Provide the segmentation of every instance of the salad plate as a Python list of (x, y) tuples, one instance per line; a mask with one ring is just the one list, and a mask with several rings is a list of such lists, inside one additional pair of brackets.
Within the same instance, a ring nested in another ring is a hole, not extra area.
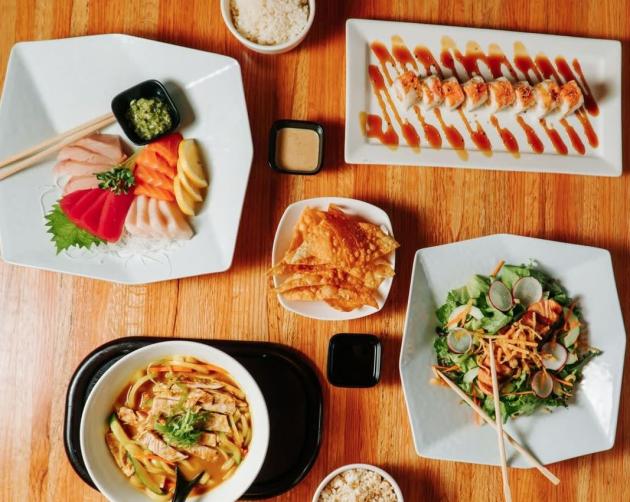
[[(566, 408), (561, 406), (549, 412), (541, 407), (531, 415), (510, 417), (504, 428), (530, 450), (544, 465), (612, 448), (615, 439), (624, 357), (626, 336), (609, 252), (603, 249), (512, 235), (501, 234), (418, 250), (415, 257), (399, 365), (404, 393), (416, 451), (421, 457), (493, 465), (500, 465), (495, 432), (489, 427), (477, 425), (473, 419), (474, 412), (446, 387), (432, 383), (432, 365), (436, 364), (434, 344), (440, 324), (436, 310), (444, 304), (449, 292), (459, 287), (476, 274), (488, 274), (500, 260), (517, 265), (535, 262), (538, 269), (557, 281), (577, 301), (587, 329), (588, 345), (602, 352), (584, 365), (582, 377)], [(508, 464), (512, 467), (529, 467), (528, 461), (507, 445)]]
[[(148, 79), (157, 79), (165, 84), (182, 115), (181, 133), (195, 138), (206, 167), (209, 183), (204, 203), (190, 222), (195, 234), (190, 240), (175, 242), (163, 247), (141, 248), (98, 246), (88, 250), (78, 249), (57, 254), (44, 218), (62, 193), (52, 177), (53, 158), (0, 182), (0, 256), (10, 263), (127, 284), (140, 284), (223, 271), (231, 266), (251, 164), (253, 149), (240, 69), (237, 60), (220, 55), (125, 35), (113, 34), (15, 44), (10, 56), (0, 107), (0, 158), (5, 158), (36, 143), (109, 111), (112, 98), (123, 90)], [(101, 132), (125, 136), (119, 125), (113, 124)]]
[[(620, 176), (622, 172), (621, 99), (621, 46), (619, 41), (426, 24), (356, 19), (349, 19), (346, 24), (346, 88), (345, 159), (346, 163), (481, 168), (496, 170), (575, 174), (601, 176)], [(422, 103), (417, 106), (402, 103), (397, 97), (397, 79), (403, 76), (405, 69), (423, 77), (432, 76), (444, 81), (453, 77), (462, 85), (474, 77), (489, 83), (499, 78), (507, 78), (511, 84), (524, 83), (530, 88), (543, 80), (556, 82), (561, 85), (575, 81), (584, 96), (584, 106), (565, 117), (553, 110), (541, 120), (533, 107), (522, 113), (514, 104), (496, 112), (487, 103), (469, 111), (467, 102), (452, 109), (444, 104), (431, 108)]]

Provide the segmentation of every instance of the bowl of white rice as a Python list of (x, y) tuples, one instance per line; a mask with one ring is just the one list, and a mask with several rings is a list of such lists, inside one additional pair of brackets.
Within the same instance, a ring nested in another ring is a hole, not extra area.
[(403, 496), (399, 486), (390, 474), (378, 467), (367, 464), (349, 464), (336, 469), (324, 478), (317, 489), (311, 502), (404, 502)]
[(303, 41), (311, 27), (315, 16), (315, 0), (221, 0), (221, 12), (225, 23), (231, 33), (244, 45), (254, 51), (265, 54), (278, 54), (286, 52), (294, 48)]

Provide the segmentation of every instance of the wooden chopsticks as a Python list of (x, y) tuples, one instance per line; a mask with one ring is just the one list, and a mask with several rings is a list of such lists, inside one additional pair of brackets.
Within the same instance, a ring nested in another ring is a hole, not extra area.
[(509, 483), (505, 450), (503, 424), (500, 407), (499, 390), (494, 352), (494, 346), (492, 340), (489, 340), (489, 355), (491, 370), (491, 375), (493, 391), (493, 397), (495, 412), (495, 421), (497, 434), (497, 438), (501, 464), (501, 469), (504, 497), (506, 502), (511, 502), (512, 498)]
[[(530, 464), (540, 471), (547, 479), (555, 485), (559, 485), (560, 481), (552, 472), (543, 465), (525, 448), (505, 430), (503, 430), (503, 435), (506, 440), (530, 462)], [(453, 382), (437, 368), (433, 367), (434, 374), (439, 377), (464, 401), (480, 416), (492, 427), (496, 430), (497, 425), (484, 410), (480, 407)]]
[(46, 140), (36, 145), (14, 155), (0, 162), (0, 181), (18, 172), (28, 168), (34, 165), (50, 155), (55, 153), (65, 146), (99, 130), (113, 123), (116, 119), (112, 113), (108, 113), (80, 125)]

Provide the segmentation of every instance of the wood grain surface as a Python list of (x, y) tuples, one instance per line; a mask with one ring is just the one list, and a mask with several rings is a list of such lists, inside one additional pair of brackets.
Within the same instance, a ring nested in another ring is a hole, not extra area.
[[(630, 4), (629, 0), (407, 1), (403, 0), (319, 1), (313, 29), (301, 47), (285, 55), (272, 57), (247, 52), (229, 33), (221, 20), (218, 0), (0, 0), (0, 75), (4, 74), (11, 46), (18, 41), (120, 32), (233, 56), (241, 63), (255, 148), (255, 153), (233, 267), (226, 273), (138, 287), (129, 287), (0, 264), (0, 501), (95, 501), (103, 498), (79, 479), (66, 459), (62, 438), (65, 393), (70, 377), (81, 359), (99, 344), (126, 335), (147, 335), (275, 341), (295, 347), (313, 361), (322, 380), (325, 400), (325, 427), (322, 447), (314, 468), (296, 488), (274, 500), (306, 502), (325, 473), (349, 461), (378, 464), (396, 477), (408, 501), (501, 501), (501, 484), (499, 468), (425, 460), (414, 453), (397, 367), (413, 255), (418, 248), (499, 232), (507, 232), (608, 248), (611, 252), (625, 318), (630, 321), (630, 179), (627, 173), (614, 179), (470, 170), (345, 165), (343, 159), (345, 20), (350, 17), (412, 21), (619, 39), (623, 42), (623, 124), (630, 127)], [(326, 323), (300, 318), (283, 310), (267, 292), (266, 276), (276, 224), (287, 205), (300, 199), (327, 195), (353, 197), (373, 203), (388, 211), (401, 247), (397, 256), (397, 274), (386, 307), (377, 315), (350, 322)], [(615, 447), (609, 451), (567, 461), (551, 466), (563, 482), (555, 488), (534, 470), (509, 470), (514, 501), (629, 501), (630, 493), (630, 389), (623, 390)], [(325, 124), (327, 136), (325, 169), (315, 177), (274, 174), (266, 164), (268, 130), (276, 118), (314, 119)], [(368, 390), (344, 390), (327, 385), (324, 374), (328, 339), (336, 332), (367, 332), (379, 335), (385, 345), (382, 383)], [(623, 158), (628, 164), (628, 134)]]

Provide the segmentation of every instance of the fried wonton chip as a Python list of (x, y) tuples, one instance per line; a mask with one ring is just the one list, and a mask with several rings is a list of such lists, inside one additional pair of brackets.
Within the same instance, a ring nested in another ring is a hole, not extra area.
[(325, 301), (336, 310), (349, 311), (368, 305), (378, 308), (376, 291), (384, 280), (395, 274), (386, 257), (400, 245), (379, 226), (347, 215), (337, 206), (331, 204), (327, 212), (307, 207), (302, 213), (294, 231), (289, 247), (282, 260), (270, 270), (269, 274), (281, 277), (282, 283), (275, 291), (290, 300)]

